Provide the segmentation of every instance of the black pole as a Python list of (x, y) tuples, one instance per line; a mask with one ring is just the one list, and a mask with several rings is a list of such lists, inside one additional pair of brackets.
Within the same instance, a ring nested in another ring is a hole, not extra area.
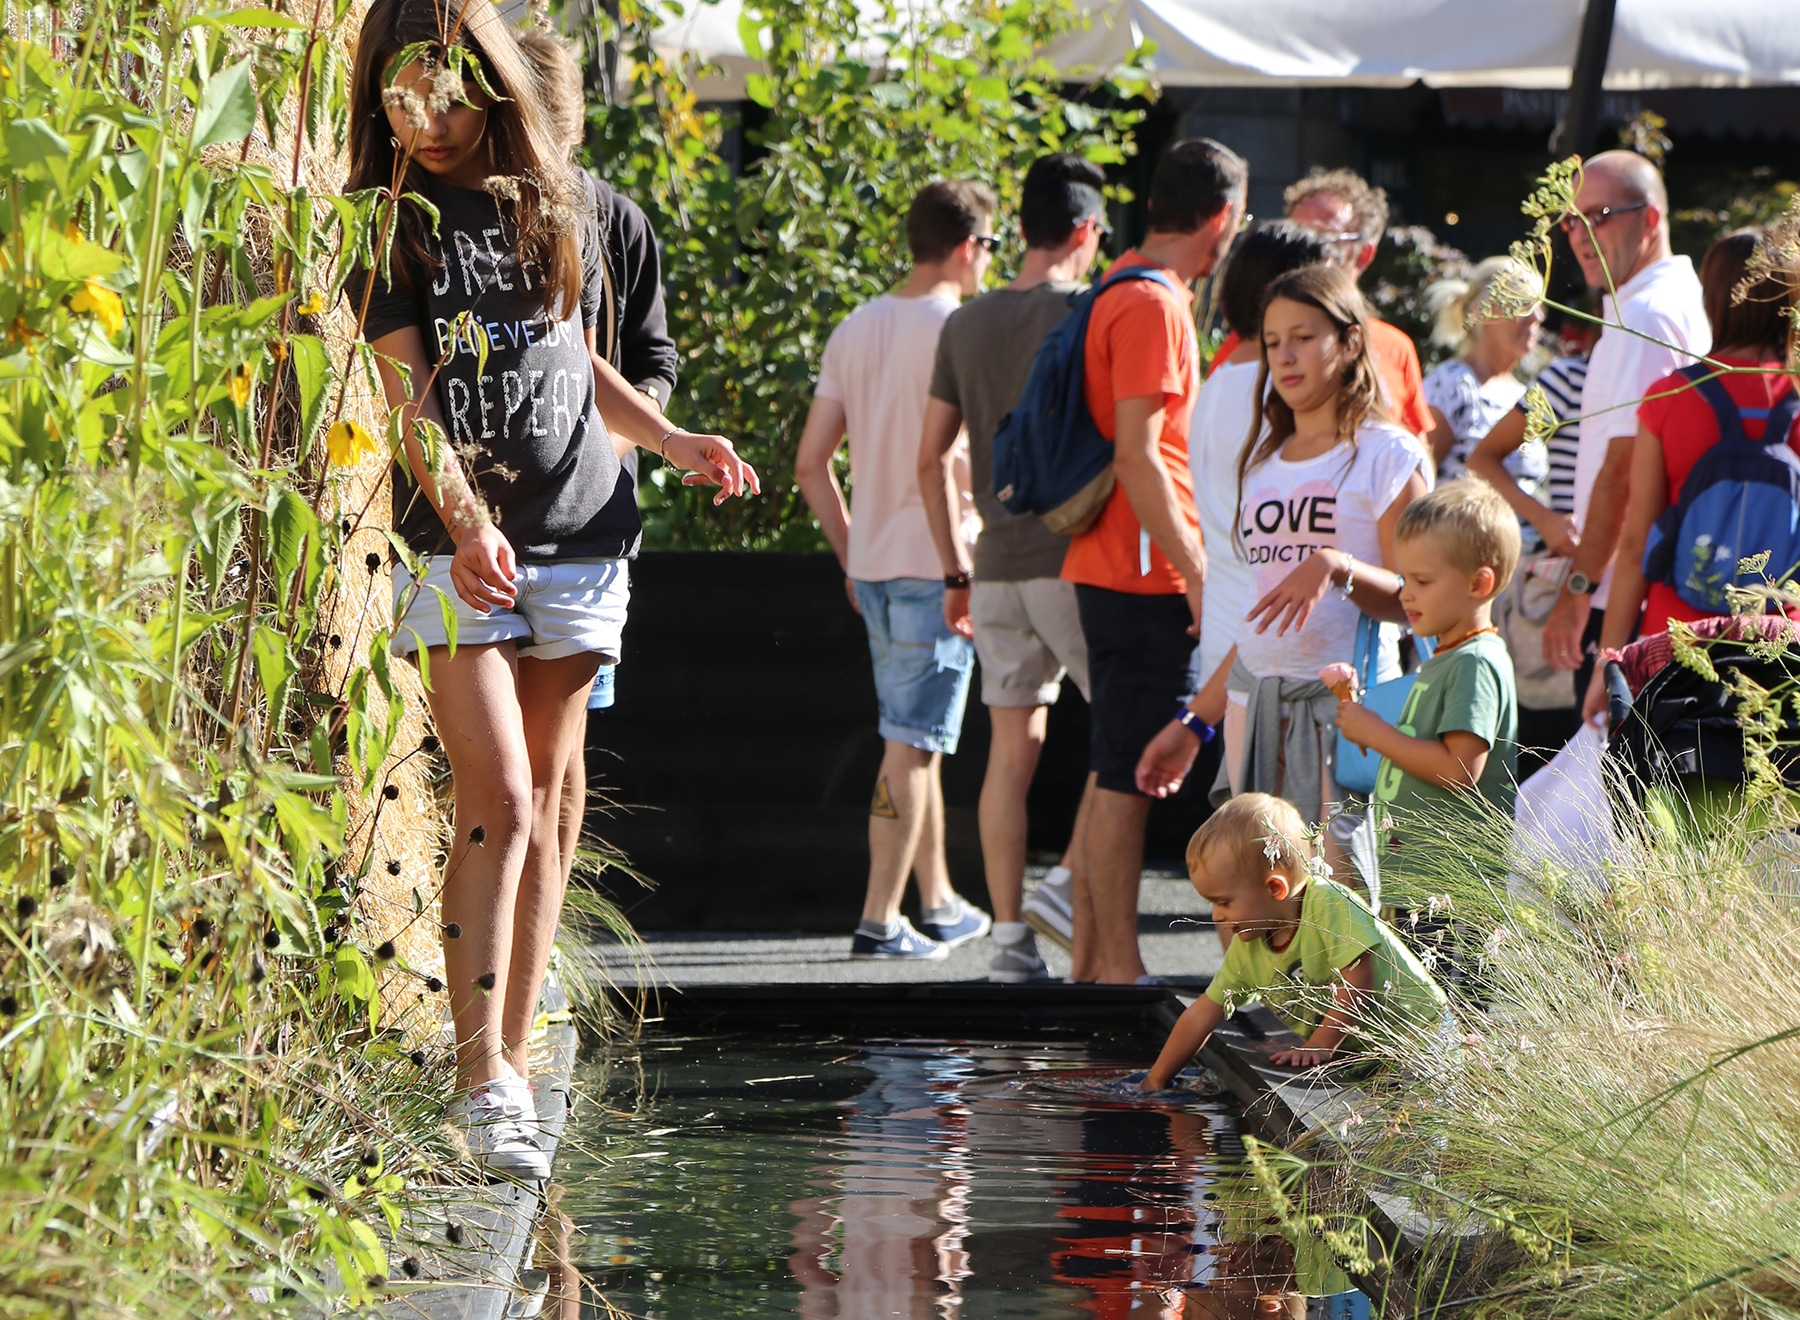
[(1549, 153), (1556, 158), (1587, 153), (1594, 143), (1599, 125), (1605, 75), (1614, 23), (1616, 0), (1586, 0), (1565, 110), (1549, 140)]

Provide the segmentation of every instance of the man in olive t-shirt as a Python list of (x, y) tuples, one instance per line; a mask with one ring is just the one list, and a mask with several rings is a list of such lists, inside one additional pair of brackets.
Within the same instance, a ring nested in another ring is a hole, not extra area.
[[(1103, 175), (1096, 165), (1070, 153), (1036, 160), (1023, 183), (1019, 220), (1027, 248), (1018, 278), (965, 304), (950, 315), (940, 335), (918, 458), (924, 507), (946, 576), (945, 615), (950, 626), (974, 639), (992, 735), (978, 812), (985, 868), (995, 920), (989, 980), (1017, 984), (1049, 975), (1022, 916), (1053, 939), (1077, 946), (1073, 980), (1092, 979), (1096, 969), (1084, 965), (1089, 922), (1074, 919), (1085, 888), (1069, 870), (1085, 822), (1091, 778), (1076, 819), (1069, 851), (1020, 911), (1027, 838), (1027, 795), (1045, 737), (1048, 706), (1057, 701), (1064, 674), (1088, 694), (1087, 655), (1072, 585), (1059, 579), (1068, 541), (1032, 516), (1009, 513), (993, 494), (992, 441), (1001, 420), (1019, 401), (1040, 343), (1065, 316), (1105, 237)], [(957, 530), (966, 514), (952, 473), (957, 437), (966, 425), (974, 504), (982, 525), (970, 565)]]

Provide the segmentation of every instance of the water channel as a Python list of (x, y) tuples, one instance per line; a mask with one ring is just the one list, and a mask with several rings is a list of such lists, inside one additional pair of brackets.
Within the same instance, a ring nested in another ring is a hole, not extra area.
[[(1146, 1063), (1144, 1039), (987, 1041), (857, 1039), (799, 1030), (777, 1034), (648, 1035), (630, 1051), (587, 1059), (575, 1079), (584, 1104), (558, 1158), (569, 1255), (587, 1283), (582, 1316), (603, 1316), (606, 1305), (647, 1320), (772, 1316), (1001, 1318), (1253, 1316), (1257, 1293), (1292, 1286), (1292, 1255), (1280, 1239), (1248, 1237), (1228, 1223), (1242, 1149), (1236, 1112), (1227, 1099), (1197, 1091), (1171, 1103), (1132, 1098), (1107, 1085), (1123, 1070)], [(1313, 1315), (1367, 1316), (1367, 1304), (1355, 1295), (1312, 1306)]]

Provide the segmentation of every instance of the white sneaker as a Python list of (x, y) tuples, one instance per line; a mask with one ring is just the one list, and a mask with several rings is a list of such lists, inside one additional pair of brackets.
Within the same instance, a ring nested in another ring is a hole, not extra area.
[(1059, 866), (1052, 869), (1024, 900), (1021, 907), (1022, 919), (1036, 931), (1066, 951), (1072, 949), (1072, 874), (1066, 868)]
[(550, 1158), (519, 1120), (508, 1115), (506, 1096), (501, 1088), (489, 1082), (453, 1099), (448, 1116), (463, 1132), (472, 1156), (489, 1171), (520, 1180), (541, 1181), (550, 1177)]
[(503, 1114), (510, 1120), (519, 1124), (531, 1137), (538, 1138), (541, 1133), (540, 1121), (531, 1084), (508, 1065), (504, 1065), (506, 1070), (502, 1075), (488, 1083), (489, 1088), (499, 1096)]

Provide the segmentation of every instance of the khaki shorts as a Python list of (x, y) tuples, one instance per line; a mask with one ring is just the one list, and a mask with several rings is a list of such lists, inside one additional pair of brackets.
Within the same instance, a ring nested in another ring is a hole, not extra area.
[(1073, 584), (1052, 577), (1021, 581), (973, 582), (970, 602), (975, 648), (981, 667), (983, 704), (996, 707), (1022, 708), (1055, 704), (1065, 672), (1085, 698), (1089, 695), (1088, 655)]

